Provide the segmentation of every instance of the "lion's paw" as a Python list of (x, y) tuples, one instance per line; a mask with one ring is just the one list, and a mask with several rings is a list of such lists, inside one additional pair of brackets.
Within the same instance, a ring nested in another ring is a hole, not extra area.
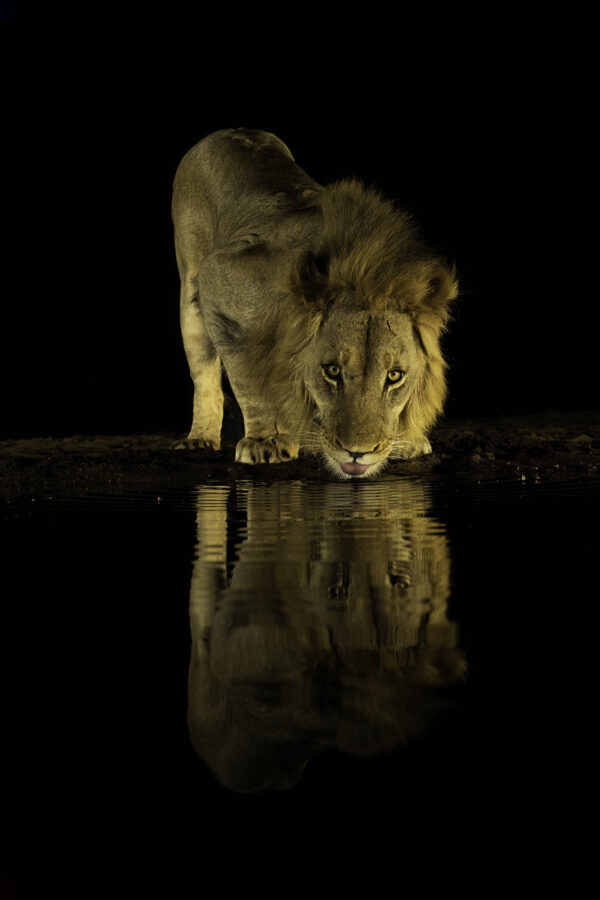
[(205, 438), (195, 438), (189, 437), (187, 438), (175, 441), (171, 445), (171, 449), (178, 450), (207, 450), (218, 451), (220, 448), (220, 442)]
[(410, 459), (423, 455), (428, 455), (432, 454), (432, 447), (429, 441), (426, 437), (423, 437), (414, 441), (402, 443), (400, 451), (401, 458)]
[(292, 440), (288, 435), (279, 434), (261, 439), (244, 437), (237, 443), (235, 458), (237, 462), (249, 464), (286, 462), (297, 457), (299, 448), (297, 443)]

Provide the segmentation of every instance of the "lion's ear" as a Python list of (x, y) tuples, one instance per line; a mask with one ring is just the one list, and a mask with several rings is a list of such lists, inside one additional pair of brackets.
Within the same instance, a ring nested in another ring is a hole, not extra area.
[(458, 283), (456, 270), (454, 266), (448, 266), (441, 262), (436, 265), (435, 269), (430, 275), (424, 299), (424, 305), (439, 316), (443, 323), (448, 320), (450, 303), (458, 296)]
[(302, 298), (308, 302), (320, 305), (324, 302), (329, 278), (330, 257), (328, 253), (324, 251), (317, 253), (309, 250), (298, 260), (293, 269), (291, 280), (292, 292), (297, 296)]

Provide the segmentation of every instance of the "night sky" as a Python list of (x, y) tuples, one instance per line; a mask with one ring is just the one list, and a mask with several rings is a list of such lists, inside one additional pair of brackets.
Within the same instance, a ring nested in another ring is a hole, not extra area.
[[(22, 221), (22, 185), (30, 199), (24, 225), (26, 271), (19, 274), (4, 339), (9, 388), (3, 423), (3, 437), (188, 430), (193, 390), (179, 334), (178, 287), (170, 212), (171, 183), (179, 160), (194, 143), (216, 128), (242, 126), (272, 130), (288, 144), (299, 165), (321, 184), (354, 174), (412, 212), (430, 243), (457, 265), (462, 291), (444, 347), (450, 366), (448, 417), (473, 417), (554, 409), (596, 408), (596, 340), (591, 321), (597, 303), (582, 217), (592, 199), (590, 23), (584, 18), (525, 20), (512, 12), (461, 21), (402, 23), (385, 19), (389, 5), (368, 5), (359, 21), (350, 8), (331, 3), (326, 17), (314, 2), (283, 5), (262, 5), (259, 13), (240, 13), (236, 5), (201, 21), (155, 21), (152, 26), (101, 28), (91, 13), (72, 25), (74, 36), (49, 43), (42, 56), (29, 57), (27, 37), (14, 42), (17, 77), (33, 62), (41, 76), (35, 90), (19, 88), (15, 111), (29, 111), (25, 142), (19, 132), (8, 168), (26, 159), (25, 179), (9, 178), (17, 199), (15, 221)], [(24, 251), (16, 228), (15, 255)]]

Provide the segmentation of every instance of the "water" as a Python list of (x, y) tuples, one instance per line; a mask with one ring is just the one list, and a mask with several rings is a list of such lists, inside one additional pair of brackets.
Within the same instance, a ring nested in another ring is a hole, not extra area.
[(569, 895), (589, 896), (593, 838), (582, 812), (594, 803), (596, 743), (589, 722), (595, 705), (595, 516), (598, 482), (535, 484), (436, 483), (414, 478), (391, 478), (371, 483), (300, 483), (205, 485), (186, 491), (29, 500), (6, 508), (8, 602), (3, 605), (10, 677), (20, 722), (10, 777), (14, 803), (7, 840), (23, 874), (57, 895), (106, 896), (105, 879), (157, 885), (166, 872), (172, 887), (156, 896), (225, 896), (250, 886), (267, 896), (332, 895), (362, 896), (408, 889), (444, 896), (493, 896), (500, 885), (527, 890), (563, 885)]
[(190, 615), (192, 643), (188, 701), (188, 720), (193, 745), (223, 786), (250, 793), (292, 787), (302, 778), (308, 760), (332, 746), (358, 757), (388, 752), (426, 729), (440, 704), (436, 689), (459, 680), (466, 668), (458, 643), (458, 627), (447, 618), (450, 572), (449, 548), (442, 524), (428, 515), (428, 491), (418, 482), (398, 481), (376, 484), (286, 484), (199, 488), (196, 494), (197, 544), (190, 591)]

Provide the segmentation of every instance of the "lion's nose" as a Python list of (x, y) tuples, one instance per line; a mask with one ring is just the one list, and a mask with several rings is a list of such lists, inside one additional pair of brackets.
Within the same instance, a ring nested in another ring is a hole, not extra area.
[(336, 439), (338, 446), (350, 455), (355, 462), (359, 457), (375, 452), (379, 449), (380, 445), (379, 443), (369, 450), (361, 450), (359, 451), (352, 449), (347, 448), (342, 445), (340, 441)]

